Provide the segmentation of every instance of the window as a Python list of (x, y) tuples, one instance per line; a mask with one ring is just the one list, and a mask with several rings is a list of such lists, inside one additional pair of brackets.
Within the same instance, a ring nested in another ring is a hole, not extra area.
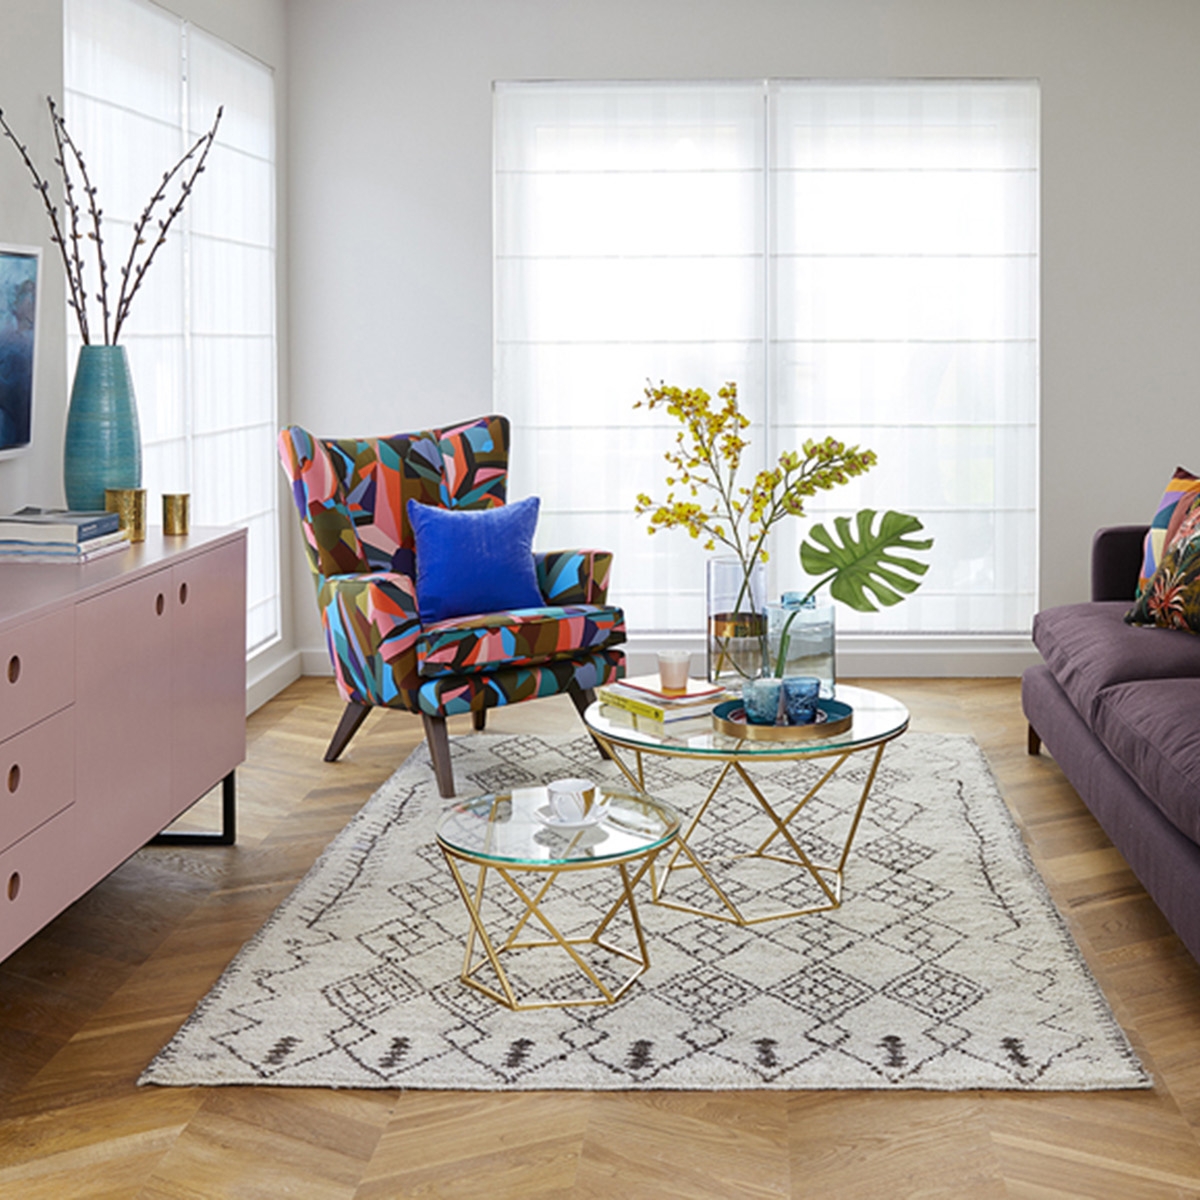
[(191, 492), (191, 521), (197, 525), (244, 525), (249, 531), (247, 651), (260, 650), (279, 636), (280, 616), (274, 444), (276, 417), (274, 100), (272, 72), (234, 48), (143, 0), (65, 0), (65, 110), (67, 122), (82, 151), (103, 206), (109, 271), (115, 273), (127, 252), (132, 226), (164, 173), (210, 125), (219, 106), (225, 110), (207, 165), (133, 304), (120, 340), (127, 348), (137, 396), (146, 488), (152, 505), (161, 492)]
[[(758, 83), (754, 84), (501, 84), (495, 94), (495, 405), (513, 419), (513, 493), (542, 496), (541, 545), (601, 545), (616, 549), (613, 588), (638, 634), (699, 630), (703, 625), (704, 552), (674, 530), (650, 538), (632, 510), (637, 491), (663, 492), (663, 455), (676, 429), (632, 408), (647, 379), (715, 390), (731, 378), (753, 423), (750, 472), (809, 437), (833, 436), (877, 450), (881, 463), (867, 475), (807, 505), (817, 521), (866, 506), (913, 512), (936, 539), (931, 569), (921, 590), (897, 608), (863, 616), (842, 608), (839, 627), (876, 633), (1017, 633), (1029, 630), (1035, 597), (1038, 379), (1038, 98), (1036, 84), (1021, 82)], [(772, 550), (772, 591), (801, 586), (797, 547), (809, 522), (783, 522)]]

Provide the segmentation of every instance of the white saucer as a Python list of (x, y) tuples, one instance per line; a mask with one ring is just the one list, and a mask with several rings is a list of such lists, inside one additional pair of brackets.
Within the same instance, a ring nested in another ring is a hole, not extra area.
[(579, 830), (589, 828), (601, 823), (608, 814), (608, 806), (604, 805), (594, 809), (588, 816), (577, 821), (565, 821), (554, 815), (548, 806), (542, 806), (536, 810), (536, 814), (543, 823), (553, 828), (568, 830)]

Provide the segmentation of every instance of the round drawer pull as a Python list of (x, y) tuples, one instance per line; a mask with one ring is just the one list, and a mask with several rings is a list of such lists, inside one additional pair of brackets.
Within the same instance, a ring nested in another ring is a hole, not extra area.
[(11, 901), (16, 899), (20, 890), (21, 882), (20, 874), (14, 871), (10, 876), (7, 883), (7, 891), (8, 899)]
[(181, 605), (186, 604), (188, 597), (188, 584), (184, 582), (180, 584), (179, 591), (179, 600)]
[(7, 669), (7, 675), (9, 682), (14, 684), (18, 681), (21, 671), (21, 660), (19, 656), (14, 654), (9, 661)]
[(20, 785), (21, 775), (21, 770), (19, 764), (13, 764), (8, 773), (7, 785), (10, 794), (15, 794)]
[(163, 615), (165, 608), (165, 598), (163, 594), (159, 593), (156, 598), (155, 605), (156, 614), (160, 616)]

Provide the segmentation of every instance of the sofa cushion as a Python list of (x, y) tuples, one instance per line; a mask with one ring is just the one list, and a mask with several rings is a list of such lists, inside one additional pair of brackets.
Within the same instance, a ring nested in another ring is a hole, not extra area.
[(1181, 502), (1188, 503), (1200, 494), (1200, 478), (1184, 468), (1178, 467), (1167, 485), (1144, 540), (1144, 556), (1138, 582), (1139, 595), (1144, 591), (1162, 559), (1170, 532), (1171, 523)]
[(1193, 841), (1200, 841), (1200, 679), (1156, 679), (1123, 684), (1106, 689), (1097, 699), (1093, 728), (1104, 744), (1167, 818)]
[(1148, 624), (1200, 633), (1200, 500), (1192, 502), (1175, 534), (1168, 544), (1155, 575), (1146, 586), (1125, 619), (1132, 624)]
[(1106, 687), (1147, 679), (1200, 678), (1200, 638), (1175, 630), (1127, 625), (1123, 618), (1128, 605), (1124, 601), (1078, 603), (1042, 610), (1034, 619), (1033, 639), (1043, 659), (1081, 716), (1092, 724), (1097, 696)]

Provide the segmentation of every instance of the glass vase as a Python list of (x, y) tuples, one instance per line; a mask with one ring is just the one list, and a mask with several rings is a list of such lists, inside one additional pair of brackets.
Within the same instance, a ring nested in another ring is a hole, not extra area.
[(747, 575), (740, 560), (733, 556), (708, 560), (707, 567), (707, 663), (709, 680), (739, 694), (745, 682), (764, 673), (768, 648), (763, 610), (765, 599), (765, 570), (762, 563), (755, 564)]
[(820, 696), (826, 699), (833, 698), (835, 682), (835, 606), (830, 602), (820, 603), (813, 596), (802, 602), (798, 596), (785, 594), (783, 603), (766, 605), (767, 639), (769, 650), (769, 673), (781, 678), (792, 676), (812, 676), (820, 679)]

